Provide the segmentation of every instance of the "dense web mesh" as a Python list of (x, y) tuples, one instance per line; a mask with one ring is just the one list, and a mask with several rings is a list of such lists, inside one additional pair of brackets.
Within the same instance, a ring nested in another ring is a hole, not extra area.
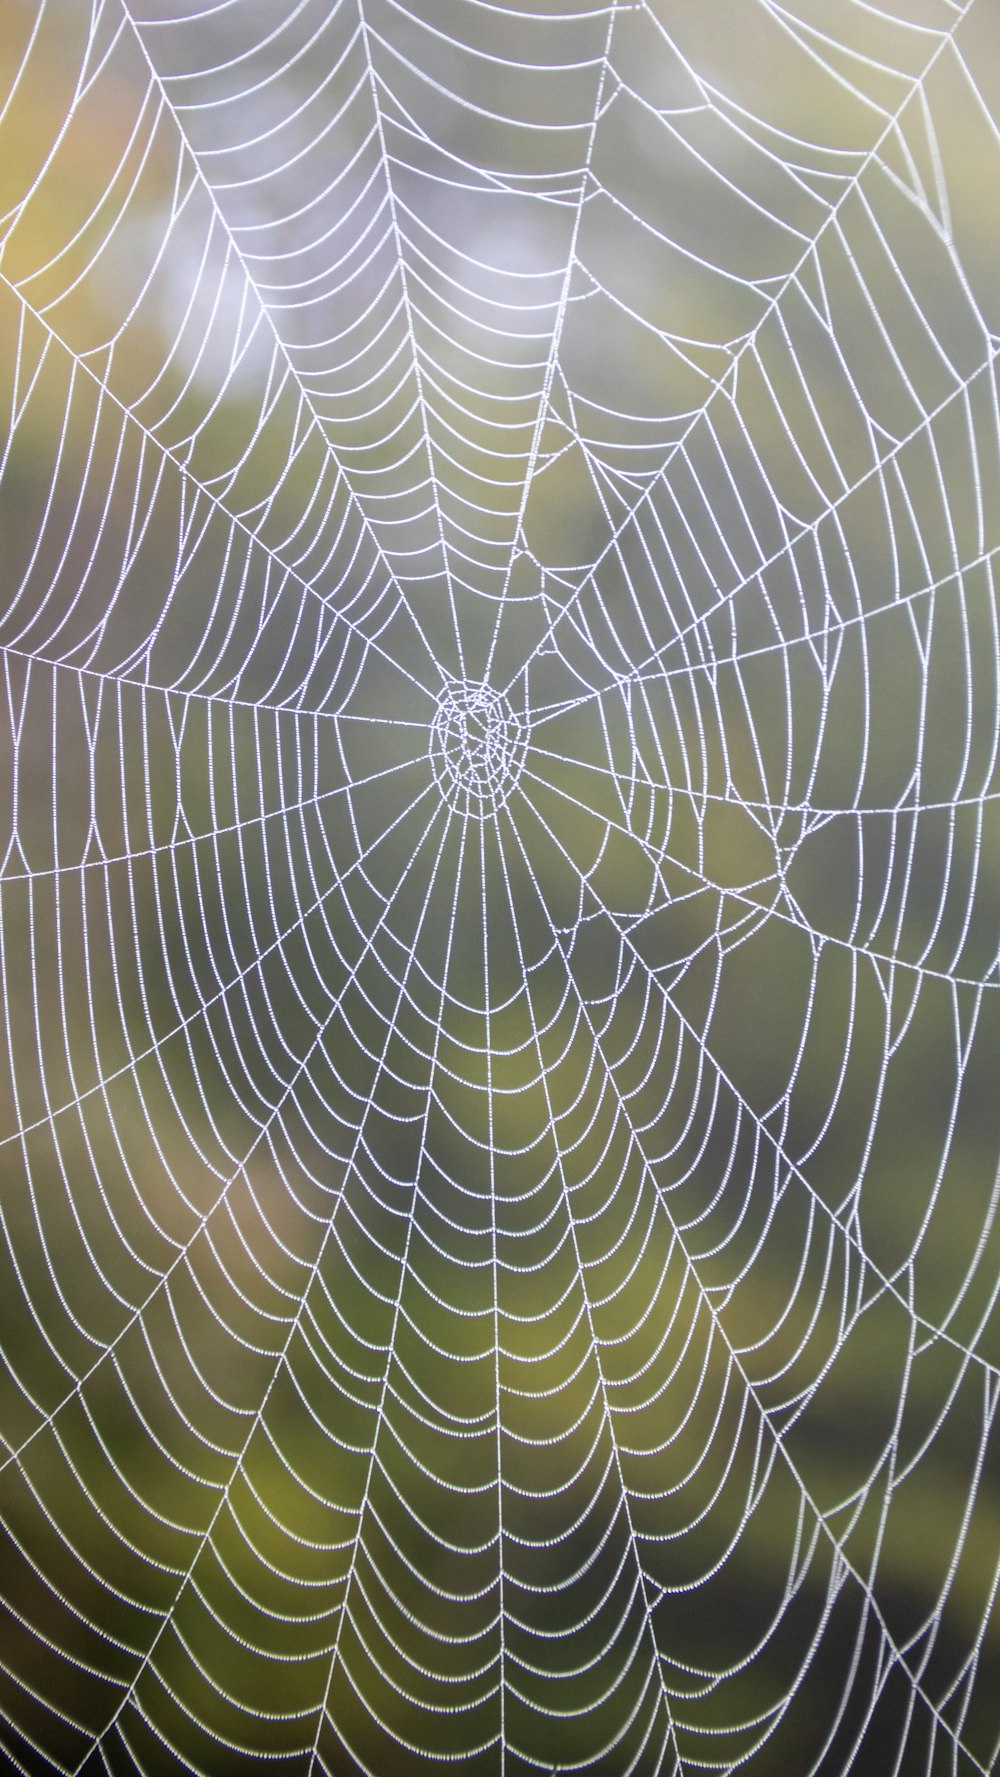
[(9, 1768), (31, 1773), (290, 1773), (555, 1772), (963, 1777), (997, 1768), (999, 1736), (1000, 682), (995, 567), (1000, 538), (1000, 24), (993, 0), (513, 0), (4, 0), (0, 8), (1, 650), (0, 959), (7, 1048), (0, 1086), (0, 1739)]

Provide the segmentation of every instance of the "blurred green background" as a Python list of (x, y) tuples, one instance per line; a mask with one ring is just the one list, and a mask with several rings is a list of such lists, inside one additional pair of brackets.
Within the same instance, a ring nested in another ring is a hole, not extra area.
[[(3, 327), (0, 950), (8, 1055), (2, 1078), (0, 1717), (6, 1757), (25, 1771), (298, 1770), (409, 1772), (446, 1758), (475, 1771), (975, 1772), (996, 1764), (1000, 1721), (998, 1401), (998, 631), (998, 43), (988, 6), (672, 0), (614, 10), (234, 4), (173, 12), (4, 1), (0, 15), (0, 323)], [(441, 688), (459, 678), (500, 687), (530, 736), (520, 780), (494, 820), (462, 822), (438, 795), (427, 750)]]

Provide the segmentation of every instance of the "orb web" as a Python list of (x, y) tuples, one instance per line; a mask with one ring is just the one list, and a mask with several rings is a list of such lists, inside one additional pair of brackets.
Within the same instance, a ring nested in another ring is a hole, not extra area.
[(544, 1773), (967, 1776), (1000, 1764), (999, 1197), (1000, 650), (998, 646), (1000, 41), (990, 0), (639, 0), (498, 4), (490, 0), (2, 0), (0, 7), (0, 655), (0, 975), (5, 1026), (0, 1101), (0, 1746), (11, 1770), (107, 1777), (144, 1773)]

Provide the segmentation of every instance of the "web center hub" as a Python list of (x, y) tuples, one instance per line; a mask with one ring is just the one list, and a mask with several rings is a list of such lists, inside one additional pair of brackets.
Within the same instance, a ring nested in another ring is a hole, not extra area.
[(451, 681), (439, 695), (431, 729), (429, 755), (436, 782), (447, 805), (465, 817), (483, 820), (497, 813), (505, 805), (518, 782), (527, 748), (528, 731), (526, 722), (514, 710), (505, 694), (479, 681)]

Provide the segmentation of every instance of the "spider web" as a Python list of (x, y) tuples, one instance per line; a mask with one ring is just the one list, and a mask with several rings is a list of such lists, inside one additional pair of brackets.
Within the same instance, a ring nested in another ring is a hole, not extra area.
[(2, 1087), (0, 1732), (12, 1770), (414, 1773), (455, 1761), (466, 1771), (988, 1773), (1000, 1752), (997, 1106), (1000, 404), (997, 399), (1000, 46), (989, 0), (620, 0), (620, 4), (233, 0), (194, 5), (7, 1), (0, 16), (4, 547), (0, 949), (7, 1052)]

